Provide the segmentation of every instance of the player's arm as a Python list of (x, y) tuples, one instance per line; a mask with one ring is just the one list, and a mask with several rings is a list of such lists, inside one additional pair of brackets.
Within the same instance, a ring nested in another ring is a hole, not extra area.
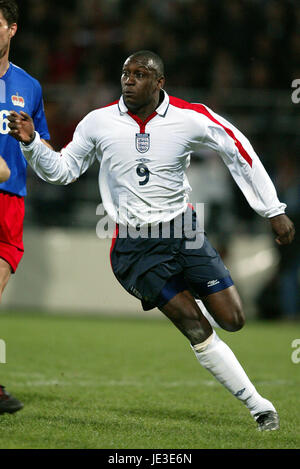
[(50, 183), (64, 185), (68, 184), (79, 178), (93, 162), (95, 158), (94, 144), (84, 135), (82, 122), (78, 125), (73, 137), (72, 142), (60, 152), (54, 151), (49, 143), (42, 140), (39, 135), (35, 130), (34, 124), (32, 118), (27, 114), (23, 112), (18, 113), (12, 110), (8, 117), (10, 130), (9, 134), (21, 143), (21, 148), (24, 155), (28, 162), (36, 173), (44, 180)]
[(248, 140), (242, 133), (226, 120), (206, 108), (205, 113), (205, 118), (202, 114), (202, 129), (201, 144), (210, 147), (218, 152), (231, 173), (232, 176), (246, 198), (250, 206), (260, 215), (268, 219), (270, 223), (278, 244), (288, 244), (293, 240), (295, 233), (293, 222), (285, 214), (286, 204), (282, 203), (278, 200), (277, 193), (273, 183), (256, 153)]
[(50, 143), (44, 139), (41, 138), (41, 142), (42, 142), (52, 150), (54, 150)]
[(6, 161), (0, 156), (0, 183), (2, 183), (9, 179), (11, 173), (9, 168), (7, 165)]

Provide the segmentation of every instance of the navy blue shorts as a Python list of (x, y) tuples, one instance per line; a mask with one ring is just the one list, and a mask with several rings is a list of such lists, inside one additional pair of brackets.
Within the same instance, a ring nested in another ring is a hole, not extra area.
[[(124, 226), (120, 237), (120, 229), (116, 229), (116, 236), (113, 241), (111, 251), (111, 263), (114, 274), (123, 287), (131, 294), (142, 301), (143, 310), (149, 310), (156, 307), (161, 308), (180, 291), (189, 290), (197, 298), (201, 298), (234, 285), (230, 275), (217, 251), (213, 248), (204, 232), (197, 231), (196, 214), (193, 210), (192, 215), (192, 232), (182, 228), (180, 235), (172, 220), (166, 232), (164, 224), (159, 224), (155, 237), (149, 226), (148, 235), (144, 233), (137, 237), (133, 237), (128, 233), (124, 235), (125, 230)], [(184, 216), (180, 215), (177, 220)]]

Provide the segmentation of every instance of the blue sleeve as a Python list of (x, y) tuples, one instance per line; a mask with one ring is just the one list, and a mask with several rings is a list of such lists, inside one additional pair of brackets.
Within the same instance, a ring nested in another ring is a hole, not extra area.
[(36, 104), (32, 117), (34, 122), (35, 128), (40, 135), (41, 138), (45, 140), (50, 140), (50, 135), (48, 129), (46, 118), (44, 110), (44, 106), (42, 93), (42, 89), (39, 83), (37, 84), (36, 97)]

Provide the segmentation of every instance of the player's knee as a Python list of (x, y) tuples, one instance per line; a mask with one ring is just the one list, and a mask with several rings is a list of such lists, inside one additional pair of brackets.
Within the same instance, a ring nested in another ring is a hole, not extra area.
[(228, 315), (229, 319), (226, 323), (226, 325), (225, 329), (230, 332), (235, 332), (239, 330), (244, 326), (245, 322), (245, 316), (243, 311), (240, 307), (236, 307), (230, 311), (230, 314)]

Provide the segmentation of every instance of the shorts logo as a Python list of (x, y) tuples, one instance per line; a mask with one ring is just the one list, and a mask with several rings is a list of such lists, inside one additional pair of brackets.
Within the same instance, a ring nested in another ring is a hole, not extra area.
[(207, 282), (207, 287), (212, 287), (220, 283), (219, 280), (212, 280)]
[(24, 108), (25, 104), (25, 101), (23, 97), (19, 96), (19, 95), (17, 92), (15, 95), (11, 96), (11, 99), (14, 106), (19, 106), (23, 108)]
[(150, 134), (148, 133), (139, 133), (137, 134), (136, 135), (136, 148), (140, 153), (144, 153), (148, 151), (150, 147)]
[(141, 300), (142, 298), (142, 296), (138, 290), (133, 286), (132, 285), (129, 289), (131, 293), (139, 299)]

